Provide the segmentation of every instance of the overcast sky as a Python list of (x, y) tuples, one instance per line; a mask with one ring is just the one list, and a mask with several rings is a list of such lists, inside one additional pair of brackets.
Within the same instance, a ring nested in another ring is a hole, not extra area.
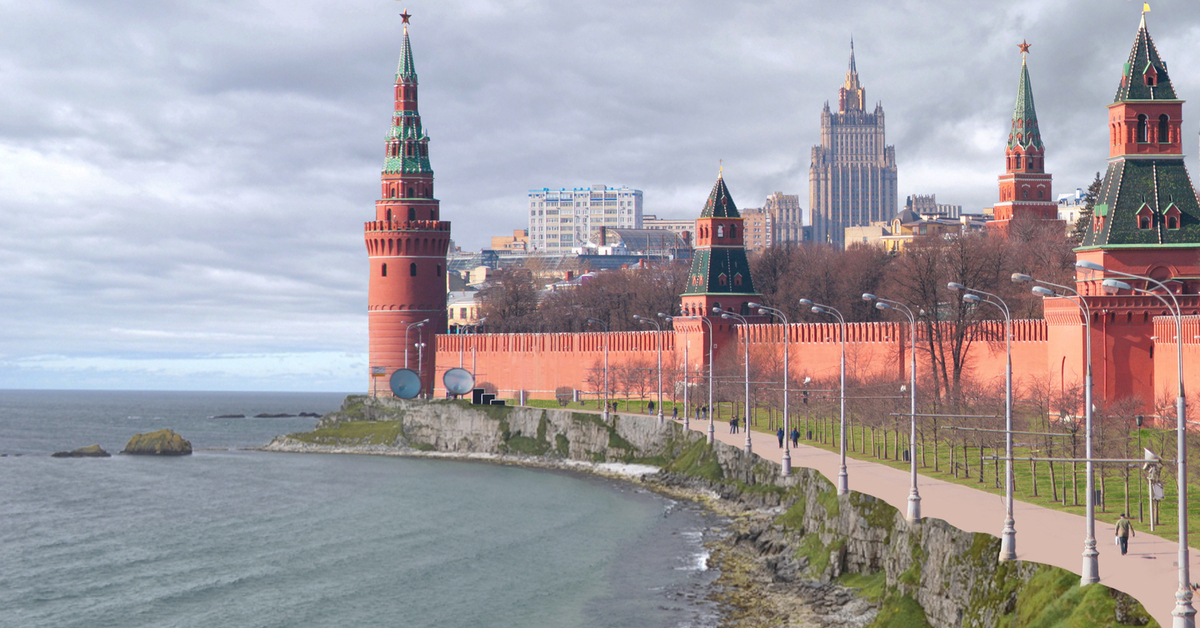
[[(1033, 43), (1029, 65), (1049, 170), (1059, 193), (1086, 186), (1107, 160), (1106, 115), (1136, 31), (1141, 3), (1124, 0), (924, 1), (684, 1), (426, 0), (339, 2), (308, 0), (0, 1), (0, 380), (0, 388), (227, 389), (359, 391), (366, 387), (366, 258), (361, 225), (374, 214), (404, 7), (414, 15), (410, 30), (441, 211), (463, 249), (480, 249), (490, 237), (524, 227), (527, 189), (605, 184), (643, 189), (645, 212), (676, 219), (697, 216), (723, 159), (726, 181), (739, 207), (759, 206), (772, 191), (798, 194), (808, 210), (807, 169), (823, 102), (835, 100), (845, 74), (851, 35), (869, 103), (882, 102), (898, 164), (900, 197), (923, 192), (974, 211), (994, 203), (1019, 73), (1018, 42)], [(1158, 0), (1148, 24), (1180, 97), (1200, 99), (1200, 2)], [(1188, 107), (1183, 129), (1189, 169), (1196, 173), (1197, 117)]]

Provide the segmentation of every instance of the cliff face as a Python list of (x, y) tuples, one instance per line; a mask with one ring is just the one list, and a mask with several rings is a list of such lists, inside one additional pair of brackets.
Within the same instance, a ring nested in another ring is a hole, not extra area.
[(880, 610), (876, 625), (933, 626), (1156, 625), (1136, 600), (1102, 585), (1078, 587), (1079, 576), (1058, 568), (1031, 562), (998, 563), (999, 539), (990, 535), (964, 532), (937, 518), (916, 525), (909, 525), (898, 510), (879, 499), (855, 492), (839, 497), (832, 483), (813, 469), (797, 468), (789, 479), (779, 477), (777, 466), (724, 443), (707, 444), (702, 433), (685, 431), (678, 423), (642, 416), (615, 416), (607, 423), (597, 414), (529, 408), (478, 406), (448, 401), (422, 402), (350, 396), (340, 411), (323, 417), (314, 432), (277, 437), (265, 449), (281, 451), (357, 451), (367, 453), (433, 452), (519, 456), (549, 463), (565, 460), (651, 464), (663, 471), (645, 479), (668, 488), (718, 494), (726, 505), (751, 515), (728, 542), (748, 550), (768, 581), (801, 598), (818, 583), (841, 582), (858, 589)]

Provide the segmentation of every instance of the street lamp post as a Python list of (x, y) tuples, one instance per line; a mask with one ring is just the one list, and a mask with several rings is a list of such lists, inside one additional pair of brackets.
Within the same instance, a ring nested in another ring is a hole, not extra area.
[(661, 424), (664, 420), (664, 415), (662, 406), (663, 402), (662, 354), (662, 334), (661, 325), (655, 320), (637, 315), (632, 317), (640, 323), (654, 325), (656, 332), (656, 342), (658, 350), (657, 354), (658, 366), (658, 419)]
[(1187, 464), (1185, 397), (1183, 374), (1182, 331), (1182, 314), (1178, 300), (1173, 293), (1163, 282), (1147, 277), (1107, 269), (1102, 265), (1084, 260), (1077, 260), (1076, 267), (1088, 270), (1109, 273), (1154, 284), (1170, 296), (1171, 302), (1154, 292), (1134, 288), (1128, 284), (1111, 279), (1104, 280), (1101, 284), (1107, 288), (1127, 289), (1154, 296), (1164, 303), (1173, 317), (1176, 329), (1178, 395), (1176, 400), (1177, 422), (1178, 539), (1178, 567), (1179, 587), (1175, 593), (1176, 605), (1172, 612), (1174, 628), (1194, 628), (1196, 611), (1192, 604), (1192, 593), (1190, 583), (1190, 565), (1188, 545), (1187, 510)]
[(715, 364), (713, 360), (714, 339), (714, 335), (711, 321), (705, 316), (700, 316), (700, 321), (709, 328), (709, 334), (706, 341), (708, 352), (708, 369), (709, 373), (708, 396), (708, 403), (706, 407), (706, 412), (708, 421), (707, 436), (707, 441), (710, 445), (714, 442), (715, 434), (713, 412), (714, 378)]
[[(414, 344), (418, 351), (418, 377), (421, 382), (421, 392), (424, 396), (423, 369), (423, 350), (427, 344), (423, 342), (419, 342)], [(418, 339), (420, 341), (420, 334)]]
[(752, 308), (757, 308), (762, 315), (770, 314), (781, 319), (784, 324), (784, 373), (783, 382), (784, 446), (781, 475), (785, 477), (790, 476), (792, 467), (790, 454), (789, 409), (789, 389), (788, 382), (790, 378), (789, 361), (789, 322), (785, 314), (780, 310), (752, 302), (747, 305)]
[(1099, 582), (1098, 553), (1095, 532), (1095, 501), (1093, 447), (1093, 375), (1090, 307), (1080, 294), (1073, 288), (1036, 279), (1028, 275), (1014, 273), (1011, 280), (1015, 283), (1037, 283), (1042, 285), (1032, 287), (1033, 294), (1047, 298), (1069, 298), (1064, 295), (1051, 290), (1047, 286), (1066, 292), (1075, 297), (1071, 302), (1077, 305), (1084, 319), (1086, 350), (1085, 409), (1086, 485), (1087, 489), (1086, 502), (1085, 537), (1081, 578), (1081, 586)]
[(608, 357), (608, 344), (609, 344), (607, 323), (595, 318), (588, 318), (586, 322), (599, 325), (604, 329), (604, 405), (602, 413), (603, 418), (606, 422), (610, 419), (609, 410), (610, 405), (609, 400)]
[(815, 303), (807, 298), (798, 300), (800, 304), (806, 307), (810, 307), (812, 312), (834, 316), (839, 322), (841, 345), (840, 372), (840, 431), (839, 442), (840, 464), (838, 478), (837, 491), (839, 495), (849, 494), (848, 481), (848, 473), (846, 459), (846, 401), (845, 376), (846, 321), (841, 312), (832, 306)]
[[(460, 363), (459, 368), (464, 368), (464, 352), (466, 341), (466, 339), (460, 339)], [(478, 327), (487, 321), (487, 316), (478, 320), (475, 324), (469, 327), (474, 327), (474, 333), (478, 334)], [(463, 325), (459, 327), (462, 329)], [(473, 369), (474, 371), (474, 364)]]
[[(689, 343), (684, 343), (684, 398), (683, 402), (684, 408), (684, 424), (686, 430), (690, 430), (689, 400), (688, 373), (688, 353)], [(656, 315), (666, 322), (673, 324), (674, 318), (666, 313), (660, 312)]]
[(429, 322), (429, 318), (416, 322), (406, 324), (405, 343), (405, 351), (404, 368), (409, 368), (409, 355), (408, 351), (409, 343), (409, 333), (413, 327), (422, 327), (425, 323)]
[[(752, 453), (752, 449), (751, 430), (749, 425), (750, 403), (749, 355), (749, 345), (748, 328), (744, 338), (745, 352), (745, 356), (744, 360), (745, 368), (745, 401), (744, 408), (746, 413), (745, 418), (745, 431), (746, 435), (744, 449), (748, 453)], [(728, 310), (723, 310), (719, 307), (714, 307), (712, 312), (721, 314), (722, 318), (728, 320), (736, 320), (743, 325), (749, 325), (746, 318)]]
[(910, 323), (911, 360), (910, 373), (910, 433), (909, 450), (911, 483), (908, 503), (907, 520), (911, 523), (917, 523), (921, 521), (920, 503), (921, 499), (918, 490), (918, 480), (917, 465), (915, 453), (916, 433), (916, 355), (915, 340), (916, 332), (915, 315), (909, 307), (897, 301), (883, 298), (865, 292), (862, 297), (865, 301), (874, 302), (877, 309), (899, 311), (907, 318)]
[(963, 301), (975, 305), (982, 303), (988, 303), (999, 309), (1005, 317), (1006, 359), (1005, 381), (1006, 391), (1005, 411), (1006, 471), (1006, 517), (1001, 538), (1001, 547), (998, 559), (1002, 562), (1016, 560), (1015, 541), (1013, 457), (1013, 426), (1012, 411), (1013, 401), (1012, 386), (1011, 315), (1007, 304), (997, 295), (984, 291), (967, 287), (955, 282), (951, 282), (946, 285), (951, 290), (963, 292)]

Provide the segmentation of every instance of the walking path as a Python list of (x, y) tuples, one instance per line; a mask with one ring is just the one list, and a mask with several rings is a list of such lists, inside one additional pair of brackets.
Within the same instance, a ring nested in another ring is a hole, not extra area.
[[(1135, 597), (1164, 628), (1173, 625), (1174, 593), (1178, 588), (1178, 543), (1160, 538), (1138, 528), (1129, 543), (1129, 553), (1123, 557), (1114, 543), (1115, 530), (1112, 524), (1096, 522), (1096, 534), (1101, 583)], [(1085, 522), (1084, 516), (1053, 510), (1019, 501), (1014, 501), (1017, 559), (1055, 565), (1077, 574), (1081, 572)], [(1005, 516), (1004, 497), (960, 485), (919, 475), (918, 482), (922, 517), (942, 519), (962, 530), (1000, 536)], [(849, 489), (882, 499), (906, 514), (911, 482), (911, 473), (887, 466), (847, 457)], [(806, 445), (802, 442), (791, 454), (793, 468), (804, 467), (816, 469), (835, 484), (839, 466), (838, 453)], [(774, 434), (752, 431), (752, 451), (766, 460), (781, 464), (783, 451)], [(715, 423), (715, 438), (730, 445), (744, 447), (745, 433), (729, 434), (728, 421)], [(708, 421), (692, 420), (691, 429), (707, 433)], [(1190, 550), (1191, 569), (1200, 568), (1200, 552)], [(1163, 512), (1164, 525), (1176, 526), (1176, 519), (1172, 513)], [(1193, 571), (1192, 580), (1198, 579)]]

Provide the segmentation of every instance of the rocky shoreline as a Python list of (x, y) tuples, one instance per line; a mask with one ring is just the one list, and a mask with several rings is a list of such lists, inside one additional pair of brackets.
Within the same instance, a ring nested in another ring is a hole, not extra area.
[(856, 590), (833, 583), (808, 580), (781, 584), (776, 573), (764, 558), (764, 549), (758, 542), (780, 512), (779, 508), (748, 508), (738, 502), (726, 500), (715, 490), (682, 485), (659, 467), (642, 464), (596, 462), (474, 452), (439, 452), (377, 444), (347, 445), (327, 445), (308, 443), (281, 435), (256, 451), (285, 453), (367, 455), (428, 458), (481, 462), (544, 469), (587, 473), (630, 483), (672, 498), (693, 501), (731, 522), (707, 547), (710, 552), (707, 566), (719, 575), (707, 597), (719, 604), (722, 618), (720, 626), (734, 628), (770, 625), (774, 626), (860, 628), (870, 623), (878, 613), (871, 602), (858, 596)]
[(839, 496), (831, 482), (813, 469), (797, 468), (790, 477), (780, 477), (777, 465), (724, 443), (707, 444), (704, 435), (644, 416), (596, 414), (524, 407), (473, 406), (460, 400), (419, 402), (355, 396), (346, 399), (341, 410), (323, 417), (312, 432), (277, 437), (261, 450), (304, 453), (342, 453), (450, 458), (585, 472), (631, 481), (671, 497), (694, 500), (728, 519), (727, 533), (709, 545), (711, 567), (721, 571), (710, 597), (720, 605), (722, 626), (916, 627), (1082, 625), (1101, 627), (1157, 625), (1137, 600), (1101, 584), (1079, 587), (1079, 576), (1059, 568), (1032, 562), (996, 562), (1000, 539), (987, 534), (965, 532), (935, 518), (911, 525), (892, 505), (856, 491)]

